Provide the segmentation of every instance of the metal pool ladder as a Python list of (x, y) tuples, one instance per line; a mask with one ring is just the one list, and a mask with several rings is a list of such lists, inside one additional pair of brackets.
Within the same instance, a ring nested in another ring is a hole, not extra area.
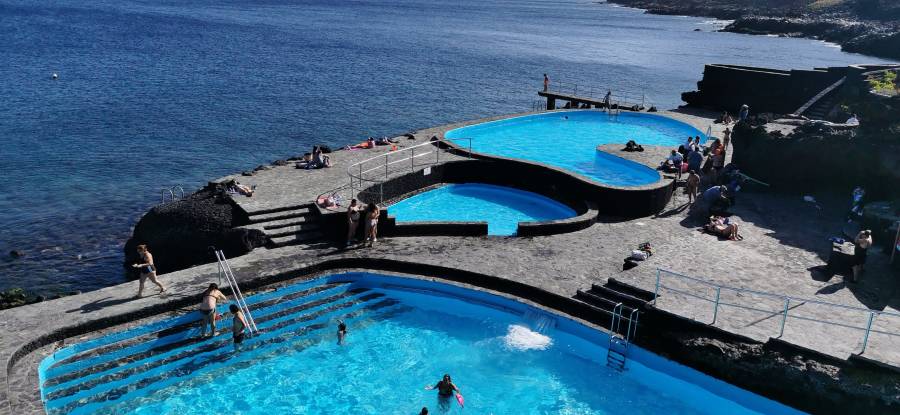
[(249, 308), (243, 295), (240, 290), (231, 268), (222, 250), (215, 250), (219, 269), (219, 278), (221, 283), (222, 278), (224, 277), (230, 288), (233, 294), (235, 302), (243, 313), (247, 321), (249, 330), (251, 335), (258, 334), (258, 329), (250, 312)]
[[(639, 314), (638, 309), (632, 309), (628, 317), (624, 316), (624, 307), (623, 303), (617, 303), (613, 309), (611, 319), (609, 344), (606, 365), (619, 371), (624, 371), (626, 363), (628, 347), (632, 339), (636, 333)], [(622, 319), (628, 319), (626, 331), (621, 335), (620, 332), (623, 325)]]

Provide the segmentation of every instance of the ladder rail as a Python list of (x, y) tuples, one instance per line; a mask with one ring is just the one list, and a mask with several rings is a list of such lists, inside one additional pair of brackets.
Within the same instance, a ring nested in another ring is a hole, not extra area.
[(249, 324), (248, 324), (251, 334), (258, 333), (258, 329), (250, 311), (245, 298), (238, 285), (230, 265), (225, 258), (224, 253), (220, 251), (226, 270), (226, 274), (230, 278), (233, 292), (234, 292), (238, 301), (239, 308), (244, 312)]
[(242, 293), (237, 283), (230, 265), (225, 257), (224, 252), (220, 250), (215, 251), (220, 271), (220, 279), (223, 274), (233, 294), (235, 302), (246, 317), (250, 334), (258, 333), (258, 328), (251, 314), (245, 298)]

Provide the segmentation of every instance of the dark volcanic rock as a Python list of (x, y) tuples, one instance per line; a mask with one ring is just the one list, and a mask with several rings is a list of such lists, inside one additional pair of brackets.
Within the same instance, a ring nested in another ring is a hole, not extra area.
[(266, 244), (268, 238), (260, 230), (234, 229), (249, 222), (247, 216), (228, 196), (208, 187), (185, 199), (157, 206), (144, 215), (135, 227), (132, 238), (126, 243), (124, 249), (126, 270), (133, 273), (132, 264), (138, 261), (135, 247), (139, 244), (146, 244), (153, 255), (159, 273), (171, 272), (199, 264), (211, 262), (215, 259), (209, 250), (209, 246), (214, 246), (224, 251), (227, 257), (239, 256)]

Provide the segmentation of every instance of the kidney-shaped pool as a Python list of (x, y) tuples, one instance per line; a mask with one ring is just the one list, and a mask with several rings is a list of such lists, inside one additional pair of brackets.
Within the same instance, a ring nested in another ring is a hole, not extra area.
[(692, 126), (670, 118), (653, 114), (624, 112), (612, 118), (600, 111), (564, 111), (516, 117), (458, 128), (445, 133), (445, 137), (466, 148), (471, 138), (472, 151), (483, 154), (532, 161), (564, 169), (599, 183), (624, 187), (645, 185), (657, 182), (660, 178), (659, 174), (652, 168), (618, 157), (599, 153), (595, 148), (601, 144), (622, 143), (633, 140), (642, 145), (677, 146), (689, 136), (702, 136), (705, 140), (705, 135)]

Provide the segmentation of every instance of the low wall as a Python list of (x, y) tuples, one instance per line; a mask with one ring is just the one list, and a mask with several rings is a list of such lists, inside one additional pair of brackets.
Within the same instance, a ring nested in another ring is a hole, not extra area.
[(719, 111), (729, 111), (734, 116), (743, 104), (749, 105), (753, 113), (769, 112), (783, 114), (792, 113), (813, 97), (845, 75), (850, 68), (841, 67), (807, 70), (792, 70), (788, 71), (772, 69), (730, 65), (711, 64), (705, 66), (702, 80), (697, 83), (699, 90), (683, 93), (682, 98), (688, 105), (713, 109)]

